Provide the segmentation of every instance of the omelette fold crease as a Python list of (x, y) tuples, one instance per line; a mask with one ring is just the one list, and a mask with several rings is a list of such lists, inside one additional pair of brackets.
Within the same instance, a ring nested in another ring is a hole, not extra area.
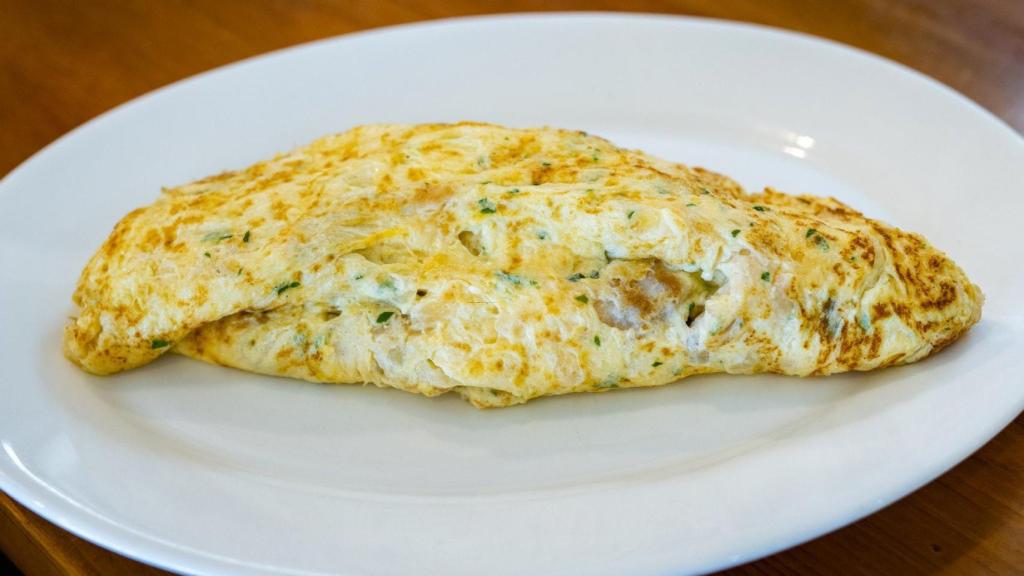
[(699, 373), (820, 375), (914, 362), (950, 344), (980, 319), (983, 295), (956, 264), (920, 237), (866, 217), (836, 200), (784, 194), (771, 189), (750, 195), (725, 176), (625, 150), (584, 132), (553, 129), (514, 129), (478, 123), (362, 126), (250, 166), (163, 191), (157, 202), (126, 215), (85, 267), (73, 298), (81, 312), (64, 329), (65, 355), (91, 374), (109, 374), (146, 364), (168, 351), (239, 369), (330, 383), (370, 383), (433, 396), (454, 390), (478, 407), (508, 406), (546, 395), (666, 384)]

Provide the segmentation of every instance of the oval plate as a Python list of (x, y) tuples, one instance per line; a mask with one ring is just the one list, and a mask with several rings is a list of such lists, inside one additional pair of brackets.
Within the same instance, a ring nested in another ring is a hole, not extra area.
[[(969, 455), (1019, 413), (1024, 402), (1024, 319), (1019, 310), (1024, 281), (1016, 233), (1024, 206), (1024, 145), (1018, 135), (972, 102), (912, 70), (830, 42), (758, 27), (671, 17), (590, 14), (498, 17), (436, 22), (367, 32), (288, 49), (200, 75), (126, 104), (63, 137), (10, 174), (0, 185), (0, 249), (3, 322), (0, 331), (0, 487), (39, 514), (94, 542), (149, 563), (185, 572), (247, 574), (652, 574), (711, 570), (753, 559), (849, 523), (905, 495)], [(90, 377), (61, 358), (60, 337), (78, 272), (121, 215), (156, 198), (159, 188), (236, 167), (361, 123), (453, 121), (463, 118), (523, 126), (549, 125), (586, 130), (657, 155), (726, 172), (754, 190), (769, 184), (789, 192), (836, 196), (871, 214), (923, 234), (959, 262), (988, 295), (983, 321), (951, 349), (914, 366), (825, 378), (705, 377), (658, 389), (544, 399), (516, 409), (478, 412), (455, 398), (428, 399), (371, 387), (310, 385), (214, 367), (175, 357), (111, 378)]]

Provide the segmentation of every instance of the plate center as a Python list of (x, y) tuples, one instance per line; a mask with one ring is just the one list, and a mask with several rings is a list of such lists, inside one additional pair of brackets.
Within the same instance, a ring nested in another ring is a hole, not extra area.
[(649, 480), (667, 473), (679, 474), (719, 463), (799, 430), (829, 408), (863, 388), (863, 379), (857, 375), (807, 379), (768, 376), (699, 376), (662, 388), (629, 390), (541, 399), (513, 408), (481, 411), (453, 396), (430, 399), (388, 389), (347, 385), (320, 385), (244, 373), (169, 356), (139, 371), (95, 382), (96, 400), (139, 431), (138, 441), (155, 446), (175, 446), (167, 454), (223, 466), (261, 479), (308, 489), (386, 495), (427, 496), (466, 496), (578, 488), (599, 483)]
[[(477, 411), (455, 397), (428, 399), (371, 387), (318, 385), (253, 375), (173, 357), (99, 384), (99, 399), (140, 429), (178, 446), (177, 457), (198, 458), (249, 473), (256, 478), (319, 490), (396, 495), (455, 496), (563, 489), (608, 482), (637, 481), (661, 474), (686, 472), (722, 462), (794, 431), (858, 389), (857, 376), (805, 380), (780, 377), (699, 376), (668, 387), (545, 399), (512, 409)], [(686, 137), (648, 131), (585, 127), (622, 146), (642, 149), (652, 154), (730, 174), (751, 191), (771, 186), (787, 191), (835, 196), (877, 216), (877, 205), (814, 162), (815, 144), (812, 136), (719, 124), (685, 131)]]

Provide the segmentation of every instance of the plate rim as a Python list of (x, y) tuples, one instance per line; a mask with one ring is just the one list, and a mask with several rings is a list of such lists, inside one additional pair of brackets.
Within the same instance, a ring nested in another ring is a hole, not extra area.
[[(582, 11), (557, 11), (553, 12), (521, 12), (438, 18), (371, 28), (312, 40), (253, 55), (182, 78), (143, 93), (89, 118), (36, 151), (0, 178), (0, 201), (13, 192), (7, 191), (21, 174), (58, 147), (116, 115), (172, 92), (195, 81), (270, 59), (283, 58), (328, 45), (372, 36), (399, 33), (409, 29), (467, 25), (496, 20), (597, 20), (656, 21), (744, 30), (826, 46), (857, 58), (898, 71), (953, 99), (977, 118), (1015, 140), (1016, 144), (1024, 146), (1024, 137), (1005, 121), (964, 94), (936, 79), (909, 66), (855, 46), (805, 32), (754, 23), (698, 16), (639, 12)], [(0, 488), (10, 497), (47, 521), (100, 547), (151, 566), (182, 573), (222, 572), (240, 568), (254, 573), (321, 574), (315, 572), (260, 565), (193, 549), (138, 532), (76, 502), (37, 477), (19, 462), (15, 453), (3, 444), (5, 455), (26, 477), (19, 478), (0, 465)], [(783, 541), (771, 544), (748, 557), (727, 559), (700, 570), (726, 569), (799, 545), (857, 521), (889, 505), (934, 480), (964, 460), (997, 435), (1024, 410), (1023, 392), (1015, 404), (1006, 406), (998, 418), (986, 419), (982, 432), (954, 451), (948, 451), (916, 480), (878, 497), (851, 514), (840, 514)], [(50, 502), (38, 498), (39, 493), (50, 493)], [(67, 509), (52, 506), (53, 499), (66, 505)]]

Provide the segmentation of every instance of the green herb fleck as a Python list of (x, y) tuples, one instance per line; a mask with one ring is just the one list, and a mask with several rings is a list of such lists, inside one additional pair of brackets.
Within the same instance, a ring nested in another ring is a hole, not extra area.
[(207, 234), (203, 237), (203, 241), (206, 242), (212, 241), (215, 242), (219, 242), (233, 237), (233, 234), (229, 232), (212, 232)]
[(364, 274), (360, 273), (359, 273), (355, 275), (353, 279), (356, 280), (360, 280), (364, 278), (365, 277)]
[(594, 279), (598, 279), (600, 276), (600, 272), (597, 270), (593, 270), (588, 276), (589, 278)]
[(688, 305), (688, 315), (693, 312), (696, 303), (691, 301)]
[(768, 208), (765, 207), (760, 205), (756, 205), (752, 207), (755, 211), (762, 212), (768, 211)]
[(236, 275), (240, 276), (242, 274), (243, 270), (242, 268), (239, 268)]
[(300, 283), (297, 281), (293, 281), (289, 282), (287, 281), (277, 285), (274, 290), (278, 296), (289, 289), (300, 287)]
[(385, 323), (394, 315), (394, 311), (386, 311), (379, 314), (376, 319), (376, 323), (381, 324)]
[(520, 189), (516, 188), (512, 188), (506, 192), (506, 194), (511, 195), (515, 195), (520, 193)]
[(812, 228), (808, 228), (805, 234), (805, 238), (809, 238), (817, 233), (816, 229)]
[(863, 312), (858, 316), (858, 321), (863, 331), (868, 333), (872, 332), (872, 325), (867, 313)]
[(547, 232), (545, 231), (539, 231), (537, 234), (537, 238), (541, 240), (545, 240), (549, 237)]
[(595, 346), (600, 347), (601, 345), (601, 340), (599, 336), (595, 335), (593, 339)]
[(204, 252), (204, 256), (208, 258), (211, 258), (211, 253), (207, 251), (208, 252)]
[(497, 206), (490, 199), (484, 198), (478, 199), (478, 204), (480, 207), (480, 212), (484, 214), (492, 214), (496, 212)]
[(552, 166), (551, 162), (550, 162), (544, 161), (546, 162), (542, 162), (542, 166), (545, 168), (549, 168)]
[(658, 186), (657, 191), (659, 194), (666, 195), (670, 193), (671, 192), (667, 189), (663, 187), (659, 187)]
[(250, 231), (247, 230), (244, 234), (242, 239), (244, 243), (248, 243), (250, 240), (251, 235)]
[(632, 218), (635, 214), (635, 210), (629, 210), (627, 214), (627, 219), (632, 219)]
[(584, 274), (580, 273), (574, 273), (567, 278), (571, 282), (576, 282), (584, 278)]
[(518, 286), (522, 284), (523, 280), (522, 276), (504, 271), (500, 271), (495, 274), (501, 279), (507, 281), (514, 285)]
[(739, 235), (740, 231), (739, 229), (734, 229), (730, 231), (733, 238), (737, 237)]
[(151, 349), (158, 349), (166, 347), (170, 345), (169, 341), (159, 339), (155, 339), (151, 341)]
[(829, 245), (826, 239), (819, 234), (815, 236), (814, 241), (817, 246), (824, 251), (829, 251)]
[(656, 367), (655, 368), (660, 366), (664, 364), (660, 361), (656, 361), (652, 363), (652, 367)]
[(593, 155), (592, 153), (591, 159), (593, 162), (597, 162), (599, 161), (599, 157), (598, 154), (594, 153)]
[(760, 277), (762, 281), (769, 281), (770, 277), (770, 273), (767, 271), (763, 271)]
[(688, 203), (687, 202), (686, 207), (694, 207), (698, 205), (694, 203), (693, 203)]
[(581, 303), (582, 304), (586, 304), (589, 302), (589, 298), (585, 295), (584, 294), (580, 294), (580, 295), (575, 296), (575, 300)]

